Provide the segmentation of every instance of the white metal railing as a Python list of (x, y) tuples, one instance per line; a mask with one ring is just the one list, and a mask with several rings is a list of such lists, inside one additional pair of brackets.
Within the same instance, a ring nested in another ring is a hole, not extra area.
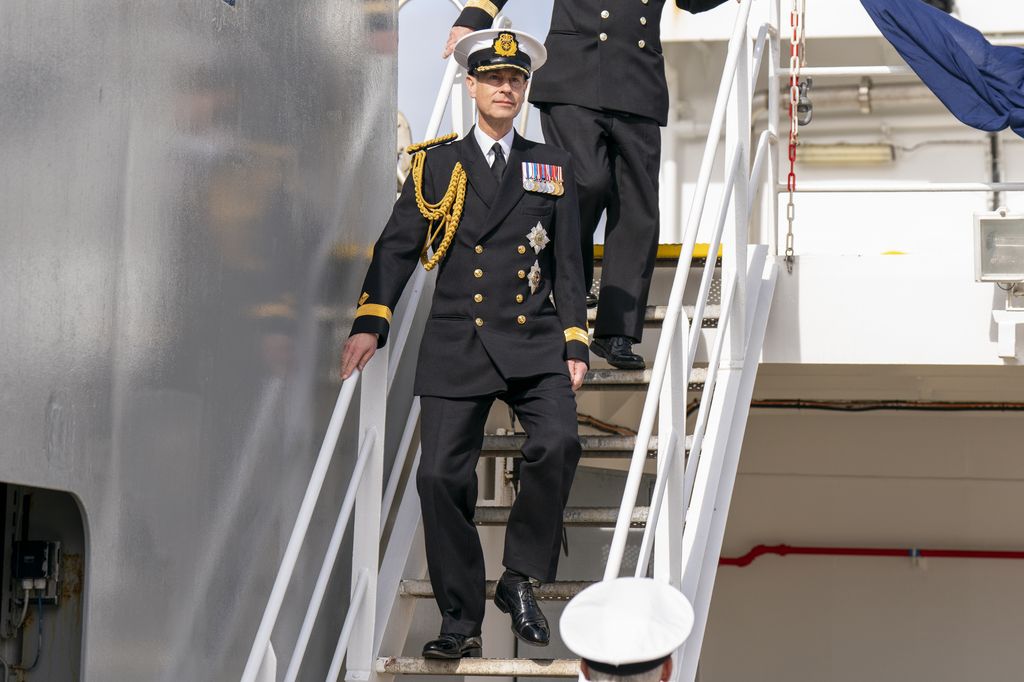
[[(744, 190), (758, 179), (748, 176), (749, 152), (749, 108), (754, 80), (750, 74), (750, 39), (747, 23), (753, 0), (744, 0), (738, 12), (721, 81), (684, 236), (682, 250), (675, 274), (634, 448), (604, 576), (608, 580), (620, 574), (631, 519), (637, 497), (669, 362), (670, 350), (676, 335), (688, 323), (681, 319), (683, 302), (694, 249), (703, 215), (713, 168), (730, 103), (742, 90), (747, 104), (746, 127), (736, 133), (738, 143), (731, 157), (717, 224), (697, 299), (697, 308), (688, 329), (688, 346), (684, 363), (674, 367), (670, 380), (686, 388), (692, 371), (716, 258), (728, 217), (735, 209), (729, 207), (740, 175), (745, 175)], [(723, 262), (723, 280), (734, 283), (738, 290), (735, 303), (731, 300), (729, 309), (722, 305), (718, 336), (723, 336), (731, 318), (744, 300), (745, 277), (738, 276), (738, 264), (745, 264), (747, 224), (744, 220), (741, 237), (728, 245), (733, 252)], [(776, 23), (760, 27), (754, 46), (754, 64), (760, 66), (766, 45), (773, 52), (777, 49), (779, 0), (774, 0)], [(775, 135), (766, 132), (758, 146), (758, 155), (762, 159), (769, 145), (778, 143)], [(778, 99), (778, 71), (769, 75), (774, 81), (770, 87), (771, 97)], [(737, 200), (747, 206), (751, 198), (745, 190)], [(768, 188), (771, 201), (775, 200), (776, 187), (774, 183)], [(658, 519), (648, 516), (648, 529), (656, 527)], [(659, 471), (667, 471), (670, 463), (659, 463)], [(650, 512), (660, 512), (661, 504), (659, 500)], [(699, 459), (699, 451), (691, 450), (691, 459)], [(714, 368), (708, 368), (708, 380), (712, 376)], [(675, 438), (674, 443), (685, 442), (685, 438)], [(685, 426), (685, 414), (680, 422)]]
[[(376, 356), (363, 373), (357, 371), (343, 383), (323, 442), (240, 681), (276, 678), (276, 656), (270, 642), (291, 580), (346, 417), (359, 378), (367, 373), (380, 371), (379, 386), (368, 386), (364, 380), (360, 422), (374, 422), (371, 428), (362, 428), (360, 451), (285, 675), (286, 682), (296, 681), (354, 508), (356, 513), (351, 600), (326, 680), (337, 680), (347, 654), (358, 645), (360, 659), (348, 676), (366, 680), (372, 667), (380, 632), (375, 632), (376, 590), (380, 542), (385, 520), (396, 499), (420, 413), (419, 398), (414, 398), (386, 487), (381, 485), (379, 468), (383, 445), (383, 427), (387, 398), (393, 386), (427, 282), (426, 272), (418, 269), (409, 283), (405, 310), (393, 334), (389, 353)], [(460, 85), (455, 82), (460, 70), (454, 59), (449, 57), (424, 139), (436, 137), (450, 99), (453, 131), (465, 134), (466, 114)], [(374, 523), (359, 523), (360, 508)], [(495, 25), (509, 25), (507, 19), (499, 16)], [(463, 6), (458, 0), (449, 0), (460, 12)], [(519, 121), (524, 127), (528, 119), (525, 110)], [(410, 1), (400, 0), (400, 9)]]

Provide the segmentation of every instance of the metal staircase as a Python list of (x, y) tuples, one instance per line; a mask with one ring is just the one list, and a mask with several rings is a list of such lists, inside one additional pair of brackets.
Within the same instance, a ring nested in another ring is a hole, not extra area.
[[(771, 20), (754, 34), (747, 27), (753, 0), (741, 0), (697, 185), (678, 257), (659, 260), (658, 266), (675, 268), (669, 299), (648, 307), (645, 322), (659, 337), (653, 365), (642, 372), (593, 367), (587, 374), (583, 391), (632, 391), (644, 394), (644, 409), (635, 435), (582, 435), (583, 459), (630, 460), (624, 494), (612, 507), (568, 507), (564, 516), (565, 525), (614, 528), (604, 579), (620, 575), (630, 529), (644, 529), (635, 575), (651, 574), (680, 588), (694, 605), (698, 623), (678, 657), (675, 679), (692, 682), (695, 676), (742, 441), (777, 272), (777, 124), (779, 108), (779, 0), (756, 0), (772, 2)], [(420, 269), (409, 284), (405, 312), (398, 311), (389, 354), (379, 353), (361, 376), (357, 374), (344, 383), (243, 675), (242, 682), (297, 681), (344, 535), (354, 515), (351, 602), (326, 679), (338, 680), (344, 662), (346, 680), (363, 681), (382, 675), (420, 674), (528, 677), (577, 677), (578, 660), (474, 659), (435, 661), (398, 656), (405, 646), (416, 600), (432, 598), (419, 531), (419, 503), (412, 472), (420, 457), (415, 441), (420, 402), (413, 398), (390, 477), (383, 470), (383, 437), (386, 406), (422, 294), (430, 286)], [(283, 676), (279, 676), (272, 634), (346, 416), (359, 381), (359, 455), (299, 636)], [(454, 131), (466, 132), (465, 107), (454, 61), (449, 62), (425, 137), (435, 137), (446, 107), (451, 110)], [(770, 125), (754, 148), (751, 142), (751, 98), (764, 55), (769, 54)], [(723, 131), (726, 166), (721, 204), (710, 220), (703, 213)], [(482, 457), (516, 458), (524, 437), (515, 434), (486, 436)], [(591, 583), (567, 580), (545, 585), (536, 592), (540, 600), (567, 600)], [(656, 463), (657, 476), (649, 506), (636, 505), (641, 478), (648, 463)], [(479, 506), (475, 520), (482, 526), (505, 524), (508, 506)], [(759, 206), (761, 243), (750, 243)], [(694, 257), (698, 234), (711, 243)], [(700, 408), (688, 416), (687, 402), (698, 395)], [(720, 301), (709, 302), (713, 284), (721, 288)], [(697, 292), (687, 292), (688, 282), (700, 282)], [(702, 337), (714, 339), (702, 349)]]

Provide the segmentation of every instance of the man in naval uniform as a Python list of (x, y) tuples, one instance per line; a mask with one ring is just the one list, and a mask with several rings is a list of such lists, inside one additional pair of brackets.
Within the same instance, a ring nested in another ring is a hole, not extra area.
[[(588, 292), (593, 282), (593, 241), (602, 213), (607, 210), (604, 256), (599, 299), (592, 349), (612, 365), (624, 369), (644, 369), (645, 361), (632, 347), (642, 338), (645, 311), (657, 250), (659, 231), (658, 180), (661, 148), (660, 127), (666, 125), (669, 105), (660, 37), (660, 19), (665, 0), (555, 0), (546, 45), (552, 64), (534, 79), (529, 100), (539, 108), (545, 141), (569, 151), (574, 161), (579, 192), (584, 273)], [(469, 0), (453, 26), (443, 56), (448, 57), (456, 41), (468, 32), (490, 26), (508, 0)], [(714, 8), (727, 0), (676, 0), (677, 7), (695, 13)], [(588, 305), (598, 304), (588, 293)]]
[(420, 350), (414, 390), (421, 398), (422, 455), (417, 476), (430, 578), (442, 618), (440, 636), (424, 645), (425, 658), (481, 656), (481, 628), (485, 603), (485, 566), (474, 518), (477, 485), (475, 468), (481, 449), (485, 421), (496, 397), (512, 407), (526, 431), (519, 491), (508, 520), (503, 560), (506, 570), (498, 582), (494, 603), (512, 618), (512, 629), (521, 640), (541, 647), (549, 642), (549, 626), (534, 597), (532, 582), (554, 580), (562, 535), (562, 515), (580, 453), (574, 392), (582, 383), (589, 359), (576, 185), (568, 153), (517, 135), (512, 124), (524, 102), (527, 79), (547, 58), (543, 45), (531, 36), (493, 29), (467, 35), (455, 46), (456, 58), (467, 73), (467, 89), (480, 111), (476, 127), (461, 140), (446, 145), (443, 138), (421, 145), (393, 213), (377, 243), (342, 358), (342, 378), (361, 368), (387, 339), (391, 314), (409, 277), (421, 260), (427, 269), (438, 268), (435, 291)]
[(694, 621), (694, 613), (687, 599), (676, 589), (667, 584), (647, 578), (627, 577), (599, 582), (582, 591), (567, 604), (560, 619), (559, 628), (563, 641), (572, 652), (581, 656), (581, 676), (590, 682), (667, 682), (672, 679), (673, 653), (679, 649), (691, 632)]

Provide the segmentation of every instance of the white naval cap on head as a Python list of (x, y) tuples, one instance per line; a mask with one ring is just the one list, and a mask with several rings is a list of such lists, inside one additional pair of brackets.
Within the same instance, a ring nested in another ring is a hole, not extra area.
[(694, 624), (694, 614), (690, 603), (679, 591), (668, 585), (648, 578), (624, 577), (597, 583), (583, 590), (567, 604), (560, 618), (560, 634), (567, 647), (586, 661), (590, 667), (602, 672), (624, 675), (636, 674), (657, 667), (685, 641)]
[(547, 58), (547, 52), (542, 42), (529, 34), (507, 29), (487, 29), (469, 33), (456, 43), (453, 54), (457, 63), (469, 72), (509, 67), (519, 69), (528, 75), (543, 65)]

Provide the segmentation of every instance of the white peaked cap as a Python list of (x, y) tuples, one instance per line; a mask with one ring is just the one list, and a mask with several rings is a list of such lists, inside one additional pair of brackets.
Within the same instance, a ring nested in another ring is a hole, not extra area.
[(661, 661), (680, 647), (690, 633), (694, 622), (694, 611), (687, 599), (675, 588), (648, 578), (624, 577), (597, 583), (583, 590), (567, 604), (560, 618), (560, 634), (567, 647), (585, 660), (609, 666), (619, 666)]
[(530, 70), (535, 71), (541, 67), (547, 61), (547, 50), (542, 42), (530, 34), (512, 29), (487, 29), (471, 32), (456, 42), (453, 53), (457, 63), (464, 69), (468, 69), (469, 57), (476, 52), (492, 48), (495, 40), (501, 34), (510, 33), (516, 37), (518, 49), (523, 51), (529, 58), (531, 63)]

